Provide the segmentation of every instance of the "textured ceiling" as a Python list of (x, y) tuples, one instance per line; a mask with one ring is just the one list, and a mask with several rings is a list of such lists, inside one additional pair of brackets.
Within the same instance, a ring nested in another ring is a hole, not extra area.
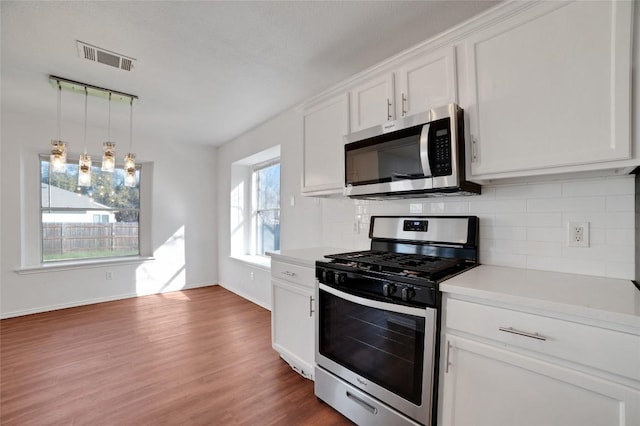
[[(49, 74), (137, 95), (141, 99), (134, 109), (136, 127), (151, 129), (178, 142), (190, 142), (217, 145), (232, 139), (276, 114), (297, 104), (329, 87), (490, 7), (495, 1), (289, 1), (285, 2), (205, 1), (120, 1), (68, 1), (0, 1), (2, 108), (48, 118), (55, 116), (56, 94), (47, 81)], [(137, 59), (134, 70), (127, 72), (78, 58), (76, 39)], [(122, 120), (114, 113), (114, 127), (128, 122), (128, 111)]]

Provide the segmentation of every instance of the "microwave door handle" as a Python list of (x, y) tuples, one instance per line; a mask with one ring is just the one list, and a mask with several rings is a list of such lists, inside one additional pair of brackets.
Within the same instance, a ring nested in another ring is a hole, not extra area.
[(430, 123), (424, 125), (421, 132), (420, 139), (420, 158), (424, 176), (427, 177), (432, 177), (432, 174), (430, 166), (429, 151), (429, 135)]

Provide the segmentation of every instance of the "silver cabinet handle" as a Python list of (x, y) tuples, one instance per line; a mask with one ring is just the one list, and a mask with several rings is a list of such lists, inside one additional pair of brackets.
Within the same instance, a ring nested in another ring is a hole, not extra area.
[(391, 110), (391, 106), (392, 106), (391, 102), (389, 98), (387, 98), (387, 116), (388, 116), (387, 120), (391, 120), (392, 119)]
[(282, 271), (281, 273), (288, 276), (292, 277), (296, 276), (296, 273), (288, 271)]
[(309, 315), (311, 318), (314, 312), (315, 312), (313, 308), (313, 304), (314, 300), (313, 296), (309, 296)]
[(448, 373), (449, 369), (450, 364), (451, 366), (450, 357), (451, 343), (448, 339), (447, 342), (446, 354), (445, 365), (445, 373)]
[(407, 111), (406, 107), (407, 99), (406, 95), (403, 92), (402, 94), (402, 106), (401, 104), (402, 110), (402, 115), (403, 117), (406, 115)]
[(547, 341), (547, 337), (542, 336), (537, 333), (531, 333), (515, 329), (511, 327), (499, 327), (499, 329), (497, 330), (504, 332), (518, 335), (543, 341)]

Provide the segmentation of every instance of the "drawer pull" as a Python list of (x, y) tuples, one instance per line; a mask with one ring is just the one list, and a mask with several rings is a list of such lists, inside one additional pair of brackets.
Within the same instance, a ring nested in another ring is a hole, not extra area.
[(296, 273), (289, 271), (282, 271), (281, 273), (290, 277), (292, 277), (296, 276)]
[(362, 399), (348, 391), (346, 391), (346, 396), (366, 410), (373, 414), (377, 414), (377, 408), (373, 406), (366, 402)]
[(313, 308), (314, 306), (314, 300), (313, 296), (309, 296), (309, 316), (312, 317), (314, 312), (315, 312)]
[(511, 327), (499, 327), (499, 331), (510, 333), (522, 336), (539, 340), (545, 341), (548, 339), (547, 338), (537, 333), (531, 333), (523, 331), (518, 330)]

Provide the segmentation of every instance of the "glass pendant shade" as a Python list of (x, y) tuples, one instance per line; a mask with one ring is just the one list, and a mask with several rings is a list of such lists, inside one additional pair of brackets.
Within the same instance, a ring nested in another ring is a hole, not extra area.
[(113, 172), (115, 169), (115, 142), (103, 142), (103, 150), (102, 165), (101, 170), (107, 172)]
[(66, 148), (66, 143), (62, 141), (58, 140), (52, 140), (51, 142), (52, 148), (50, 157), (51, 171), (58, 173), (64, 173), (66, 166), (66, 159), (67, 155)]
[(78, 185), (85, 187), (91, 186), (91, 156), (87, 154), (82, 154), (79, 161), (78, 176)]
[(135, 155), (132, 153), (128, 153), (124, 159), (124, 167), (125, 175), (124, 180), (125, 186), (130, 187), (135, 187), (136, 183)]

